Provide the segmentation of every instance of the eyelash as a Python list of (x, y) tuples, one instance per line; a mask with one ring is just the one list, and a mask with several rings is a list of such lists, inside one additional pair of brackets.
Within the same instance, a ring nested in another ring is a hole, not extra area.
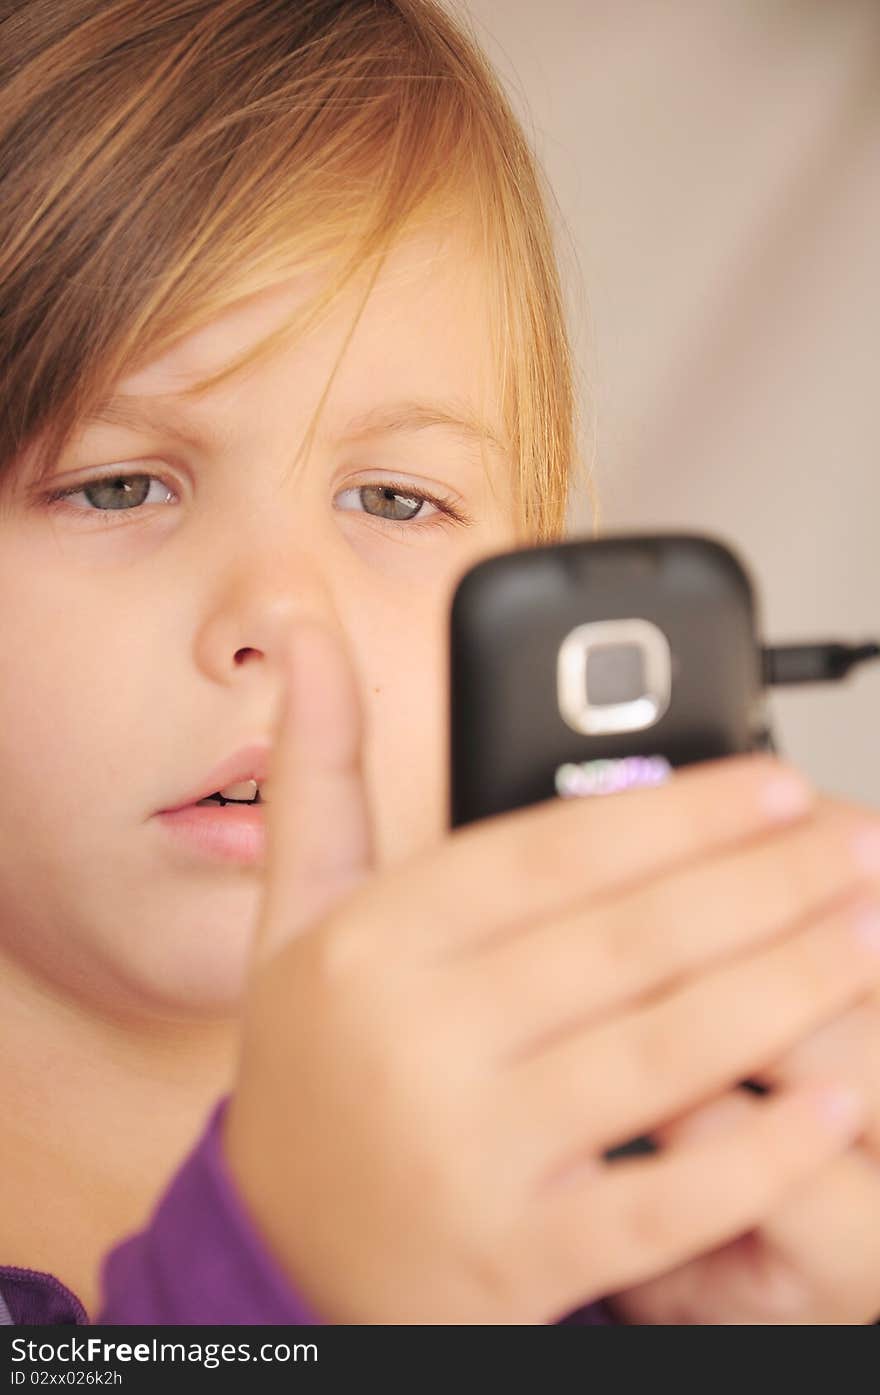
[[(65, 512), (80, 516), (95, 515), (108, 519), (126, 514), (130, 516), (142, 512), (144, 505), (126, 510), (79, 509), (65, 503), (66, 499), (97, 485), (108, 483), (119, 483), (141, 480), (157, 481), (166, 488), (170, 488), (161, 477), (144, 472), (116, 474), (93, 477), (68, 488), (54, 491), (45, 496), (46, 505), (59, 505)], [(372, 482), (350, 487), (355, 492), (372, 488), (399, 495), (406, 499), (433, 504), (452, 523), (467, 525), (472, 522), (471, 518), (448, 497), (435, 495), (398, 481)], [(367, 517), (372, 517), (395, 528), (408, 530), (428, 528), (436, 525), (437, 520), (430, 518), (419, 522), (415, 514), (411, 520), (383, 519), (377, 515), (371, 515), (364, 511)], [(346, 512), (357, 512), (357, 510), (342, 510)]]

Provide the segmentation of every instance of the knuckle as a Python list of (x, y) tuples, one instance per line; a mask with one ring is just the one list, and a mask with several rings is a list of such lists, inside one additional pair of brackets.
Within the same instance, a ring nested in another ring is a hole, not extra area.
[(738, 1137), (736, 1152), (738, 1167), (728, 1169), (726, 1191), (741, 1214), (759, 1215), (774, 1203), (784, 1185), (798, 1173), (800, 1160), (804, 1155), (803, 1140), (793, 1135), (790, 1124), (784, 1129), (780, 1128), (777, 1116), (759, 1104), (753, 1125)]
[(795, 978), (792, 995), (792, 1007), (795, 1011), (814, 1007), (833, 1001), (842, 985), (850, 980), (850, 956), (840, 954), (839, 934), (840, 912), (836, 911), (812, 919), (797, 937), (794, 949)]
[(840, 827), (814, 824), (807, 828), (793, 831), (785, 842), (781, 856), (774, 861), (773, 872), (779, 897), (786, 897), (789, 905), (795, 907), (814, 905), (828, 899), (847, 885), (853, 884), (857, 875), (846, 837)]
[(600, 1183), (592, 1169), (586, 1169), (580, 1177), (558, 1189), (553, 1196), (538, 1204), (536, 1215), (513, 1227), (505, 1242), (506, 1267), (515, 1280), (517, 1291), (533, 1315), (524, 1321), (535, 1321), (535, 1313), (542, 1314), (540, 1321), (552, 1320), (602, 1294), (603, 1275), (611, 1252), (608, 1218)]
[(786, 830), (781, 839), (762, 848), (755, 862), (752, 896), (772, 915), (789, 922), (816, 900), (823, 882), (827, 880), (827, 871), (811, 830)]
[(793, 1033), (815, 1024), (817, 1015), (827, 1011), (839, 996), (847, 974), (847, 965), (841, 965), (839, 950), (835, 952), (827, 924), (812, 922), (772, 955), (765, 975), (750, 978), (748, 990), (750, 1020), (758, 1037), (771, 1037), (780, 1049), (784, 1049)]
[(549, 937), (540, 938), (521, 965), (517, 985), (521, 1002), (529, 1003), (530, 1014), (550, 1033), (572, 1031), (588, 1019), (597, 1006), (606, 1003), (610, 989), (617, 986), (622, 967), (597, 914), (582, 910), (559, 918), (550, 928)]
[(680, 957), (679, 942), (689, 937), (690, 922), (689, 903), (680, 902), (669, 883), (661, 880), (641, 887), (601, 913), (598, 947), (602, 957), (602, 968), (608, 981), (625, 989), (655, 978)]
[(721, 796), (711, 789), (694, 786), (685, 798), (685, 791), (680, 791), (682, 796), (672, 805), (663, 821), (662, 835), (665, 842), (676, 849), (675, 863), (680, 867), (696, 854), (704, 854), (723, 843), (728, 836), (731, 825), (737, 821), (730, 808), (736, 802), (727, 795)]
[(725, 883), (719, 886), (715, 900), (726, 917), (734, 917), (737, 922), (749, 922), (759, 934), (759, 942), (765, 938), (764, 932), (777, 930), (781, 934), (805, 915), (821, 897), (823, 876), (827, 884), (828, 875), (821, 865), (822, 859), (814, 857), (815, 844), (804, 845), (802, 833), (787, 831), (780, 839), (774, 838), (742, 853), (735, 853), (725, 873)]
[(633, 940), (638, 932), (633, 929), (634, 924), (643, 924), (647, 918), (644, 913), (644, 898), (629, 892), (621, 898), (594, 908), (590, 918), (594, 927), (591, 945), (594, 952), (596, 968), (607, 981), (616, 982), (619, 976), (628, 977), (631, 972), (633, 960)]
[[(626, 927), (612, 911), (608, 919), (608, 912), (597, 918), (595, 937), (586, 954), (585, 975), (590, 1004), (600, 1008), (609, 1006), (625, 997), (632, 988), (636, 970), (634, 957)], [(574, 987), (569, 983), (569, 995), (574, 996)]]
[(310, 931), (313, 973), (320, 983), (334, 990), (361, 978), (367, 966), (374, 957), (372, 940), (362, 920), (348, 913), (342, 914), (331, 913), (316, 933)]
[(556, 979), (559, 965), (556, 957), (536, 953), (531, 934), (526, 930), (505, 940), (503, 944), (482, 954), (479, 961), (478, 996), (484, 996), (487, 1003), (493, 1000), (502, 1005), (505, 1015), (518, 1005), (530, 1000), (533, 1005), (546, 995)]
[(628, 1017), (619, 1029), (612, 1029), (614, 1033), (612, 1056), (613, 1076), (619, 1096), (637, 1102), (644, 1100), (658, 1100), (658, 1110), (666, 1098), (670, 1084), (677, 1079), (675, 1060), (678, 1054), (672, 1043), (672, 1032), (656, 1031), (651, 1015), (639, 1012)]
[(742, 977), (733, 996), (741, 1002), (749, 1004), (747, 1018), (749, 1043), (754, 1047), (759, 1043), (771, 1050), (783, 1049), (792, 1031), (808, 1014), (809, 992), (804, 975), (790, 946), (786, 946), (783, 957), (773, 956), (768, 963), (764, 958), (756, 967), (756, 971)]
[[(504, 843), (504, 873), (512, 887), (525, 882), (534, 893), (536, 902), (552, 904), (559, 899), (560, 891), (571, 881), (576, 845), (580, 848), (582, 857), (583, 839), (573, 820), (560, 818), (540, 818), (532, 822), (524, 820), (516, 824), (516, 836)], [(561, 800), (559, 809), (545, 811), (549, 813), (570, 812), (567, 802)]]
[[(479, 1294), (481, 1307), (487, 1307), (490, 1313), (503, 1315), (509, 1320), (517, 1320), (517, 1314), (528, 1310), (532, 1301), (532, 1292), (537, 1296), (538, 1287), (534, 1270), (534, 1254), (523, 1260), (513, 1255), (512, 1249), (503, 1236), (495, 1235), (490, 1242), (477, 1243), (471, 1238), (462, 1242), (462, 1251), (467, 1257), (468, 1288)], [(524, 1315), (521, 1320), (529, 1320)]]
[[(570, 1295), (571, 1306), (583, 1303), (598, 1295), (595, 1289), (608, 1253), (608, 1246), (604, 1224), (597, 1224), (592, 1207), (579, 1206), (576, 1216), (567, 1215), (566, 1224), (555, 1225), (551, 1239), (542, 1256), (541, 1289), (559, 1295)], [(583, 1291), (588, 1283), (593, 1291), (584, 1295)]]
[(656, 1094), (665, 1099), (669, 1088), (688, 1079), (690, 1073), (687, 1068), (689, 1056), (705, 1048), (703, 1024), (688, 1020), (688, 1042), (686, 1050), (682, 1051), (682, 1032), (666, 1012), (658, 1014), (650, 1008), (637, 1019), (634, 1031), (628, 1037), (628, 1072), (635, 1090), (649, 1096)]
[(680, 1222), (675, 1208), (663, 1205), (653, 1190), (639, 1188), (633, 1190), (621, 1205), (614, 1222), (616, 1233), (614, 1239), (615, 1255), (624, 1259), (627, 1264), (646, 1271), (665, 1263), (674, 1249)]

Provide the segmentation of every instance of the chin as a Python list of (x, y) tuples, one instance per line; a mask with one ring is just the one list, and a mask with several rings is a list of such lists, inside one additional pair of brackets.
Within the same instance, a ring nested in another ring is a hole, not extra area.
[(114, 995), (114, 1009), (119, 1012), (120, 996), (128, 999), (129, 1010), (148, 1019), (175, 1019), (182, 1022), (238, 1019), (242, 1014), (249, 973), (252, 947), (252, 931), (234, 934), (217, 925), (208, 933), (194, 933), (191, 925), (188, 932), (152, 937), (149, 955), (132, 953), (123, 966), (117, 962), (116, 975), (121, 981), (122, 995)]

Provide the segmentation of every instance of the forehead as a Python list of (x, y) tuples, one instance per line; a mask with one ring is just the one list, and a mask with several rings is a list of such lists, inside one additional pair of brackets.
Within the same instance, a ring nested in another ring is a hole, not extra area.
[(222, 429), (222, 417), (247, 408), (276, 409), (280, 400), (292, 409), (317, 405), (332, 375), (322, 416), (322, 432), (346, 439), (363, 439), (382, 432), (444, 428), (503, 451), (505, 434), (498, 416), (489, 341), (487, 287), (482, 265), (458, 237), (430, 232), (409, 239), (392, 250), (370, 289), (366, 273), (336, 299), (319, 323), (257, 364), (205, 393), (183, 399), (182, 395), (253, 347), (311, 302), (322, 283), (317, 273), (295, 275), (233, 305), (177, 343), (168, 352), (119, 381), (84, 424), (169, 425), (184, 433), (188, 427)]

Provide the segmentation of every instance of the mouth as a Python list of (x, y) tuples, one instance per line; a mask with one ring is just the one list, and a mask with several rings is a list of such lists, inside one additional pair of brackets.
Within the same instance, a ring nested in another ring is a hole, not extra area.
[(219, 763), (204, 779), (189, 790), (178, 802), (159, 812), (174, 813), (187, 808), (203, 807), (252, 806), (268, 802), (269, 768), (269, 746), (264, 742), (255, 742), (239, 750)]
[(162, 813), (158, 822), (172, 842), (187, 857), (257, 867), (265, 864), (267, 844), (266, 814), (263, 800), (257, 795), (252, 799), (227, 799), (218, 790), (216, 794)]
[(219, 791), (199, 801), (194, 805), (184, 807), (225, 807), (231, 805), (241, 807), (249, 807), (260, 806), (266, 803), (258, 786), (254, 798), (246, 799), (225, 798)]
[(162, 810), (157, 821), (170, 848), (189, 863), (194, 860), (256, 868), (265, 867), (267, 855), (267, 832), (265, 804), (271, 801), (269, 766), (270, 746), (266, 741), (256, 741), (242, 748), (218, 764), (173, 807)]

